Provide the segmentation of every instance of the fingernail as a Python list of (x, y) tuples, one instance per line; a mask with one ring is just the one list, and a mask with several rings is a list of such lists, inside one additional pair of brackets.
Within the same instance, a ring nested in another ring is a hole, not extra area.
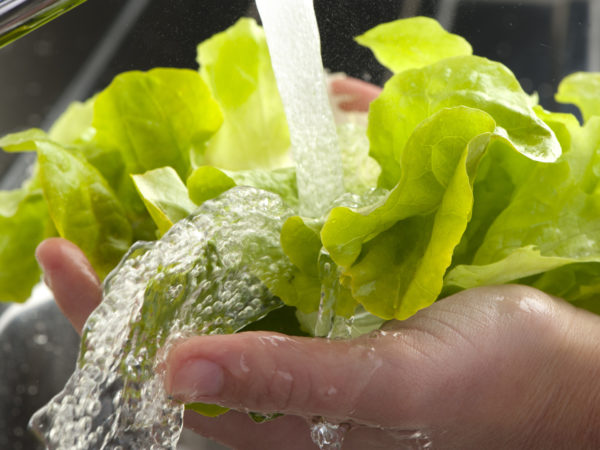
[(172, 379), (171, 386), (171, 394), (176, 398), (182, 401), (191, 401), (209, 398), (216, 395), (221, 392), (224, 382), (224, 374), (222, 368), (218, 365), (210, 361), (202, 359), (191, 359), (182, 365), (175, 373)]

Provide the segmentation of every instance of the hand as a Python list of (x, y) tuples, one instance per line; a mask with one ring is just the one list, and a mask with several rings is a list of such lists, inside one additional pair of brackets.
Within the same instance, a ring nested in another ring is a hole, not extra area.
[[(305, 417), (322, 416), (354, 426), (347, 434), (343, 449), (402, 448), (407, 441), (398, 440), (398, 434), (379, 429), (422, 430), (430, 436), (435, 448), (477, 449), (560, 448), (600, 448), (600, 350), (600, 318), (533, 289), (521, 286), (501, 286), (468, 290), (436, 303), (404, 322), (391, 322), (382, 332), (349, 341), (289, 337), (267, 332), (251, 332), (234, 335), (194, 337), (177, 345), (169, 355), (166, 388), (181, 401), (217, 403), (243, 411), (284, 412), (285, 416), (263, 424), (254, 424), (245, 413), (233, 411), (214, 419), (188, 413), (185, 424), (202, 434), (239, 449), (314, 449)], [(84, 256), (75, 246), (58, 238), (41, 243), (37, 255), (58, 303), (79, 331), (84, 317), (99, 303), (100, 286)]]

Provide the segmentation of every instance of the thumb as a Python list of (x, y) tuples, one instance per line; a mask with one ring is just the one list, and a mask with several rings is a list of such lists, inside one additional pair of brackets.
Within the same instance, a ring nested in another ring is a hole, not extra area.
[(416, 369), (408, 370), (413, 359), (410, 352), (403, 353), (397, 346), (393, 348), (382, 340), (367, 337), (348, 341), (293, 337), (267, 332), (248, 332), (232, 335), (194, 337), (179, 344), (169, 354), (166, 378), (166, 388), (175, 397), (184, 402), (216, 403), (230, 408), (268, 413), (278, 412), (306, 416), (323, 416), (340, 420), (351, 419), (359, 423), (382, 425), (397, 425), (402, 419), (413, 420), (409, 388), (415, 384), (409, 379)]

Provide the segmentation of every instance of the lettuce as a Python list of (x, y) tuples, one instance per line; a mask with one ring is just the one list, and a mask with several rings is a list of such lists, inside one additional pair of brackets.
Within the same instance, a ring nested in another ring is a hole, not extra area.
[(132, 175), (133, 181), (140, 196), (157, 227), (160, 235), (163, 235), (173, 224), (189, 215), (196, 209), (196, 205), (190, 200), (187, 189), (175, 171), (172, 167), (164, 167), (148, 171), (143, 174)]
[[(482, 285), (515, 282), (531, 285), (599, 313), (600, 267), (600, 89), (599, 74), (574, 73), (560, 84), (556, 99), (579, 107), (586, 122), (581, 125), (573, 115), (546, 111), (524, 92), (510, 70), (501, 64), (473, 55), (471, 47), (463, 38), (447, 33), (432, 19), (419, 17), (383, 24), (356, 38), (394, 73), (368, 111), (368, 125), (340, 124), (338, 131), (344, 170), (344, 193), (322, 218), (298, 216), (298, 194), (287, 125), (262, 29), (252, 19), (243, 19), (198, 46), (199, 70), (162, 68), (119, 75), (107, 88), (84, 103), (73, 103), (47, 133), (34, 129), (3, 137), (0, 144), (6, 151), (36, 151), (39, 159), (31, 179), (17, 190), (0, 193), (0, 300), (23, 301), (40, 275), (32, 253), (39, 240), (57, 233), (79, 244), (100, 274), (107, 274), (135, 239), (155, 239), (205, 202), (237, 187), (247, 185), (279, 198), (293, 214), (282, 223), (279, 249), (269, 249), (285, 261), (285, 273), (274, 274), (270, 268), (256, 266), (256, 272), (270, 292), (287, 305), (279, 320), (288, 322), (293, 309), (301, 326), (312, 334), (323, 334), (340, 318), (354, 317), (357, 332), (365, 332), (392, 318), (404, 319), (442, 297), (456, 291)], [(260, 254), (251, 254), (251, 261), (260, 261)]]
[(470, 55), (472, 51), (471, 45), (462, 37), (446, 32), (436, 20), (426, 17), (414, 17), (416, 18), (403, 19), (377, 26), (362, 35), (355, 38), (358, 43), (371, 49), (380, 63), (387, 67), (395, 73), (410, 69), (420, 68), (452, 56)]
[(41, 274), (34, 256), (35, 248), (40, 240), (53, 234), (50, 225), (47, 207), (40, 188), (24, 187), (16, 190), (0, 192), (0, 300), (18, 302), (28, 297), (34, 285), (38, 283)]
[(201, 76), (205, 80), (222, 111), (225, 119), (222, 127), (208, 143), (204, 157), (197, 162), (225, 169), (235, 170), (254, 169), (271, 169), (291, 165), (289, 150), (290, 142), (286, 118), (272, 69), (270, 57), (263, 30), (253, 20), (243, 18), (227, 30), (212, 37), (198, 46), (198, 60)]
[(580, 110), (586, 122), (594, 116), (600, 116), (600, 100), (598, 93), (600, 90), (600, 73), (585, 73), (580, 72), (569, 75), (561, 82), (556, 96), (556, 100), (563, 103), (571, 103), (576, 105)]

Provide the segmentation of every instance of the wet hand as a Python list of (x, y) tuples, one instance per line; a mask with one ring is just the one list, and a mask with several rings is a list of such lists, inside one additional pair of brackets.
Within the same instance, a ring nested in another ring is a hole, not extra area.
[(502, 286), (469, 290), (441, 301), (403, 322), (390, 323), (385, 330), (350, 341), (299, 338), (261, 332), (224, 336), (195, 337), (178, 345), (171, 353), (168, 361), (167, 388), (182, 401), (216, 403), (242, 411), (281, 412), (287, 415), (266, 424), (255, 424), (243, 413), (231, 412), (213, 420), (190, 413), (186, 425), (203, 434), (239, 449), (278, 448), (303, 449), (315, 448), (309, 437), (308, 419), (319, 415), (350, 426), (343, 449), (404, 448), (412, 431), (419, 431), (431, 438), (434, 448), (512, 448), (598, 448), (600, 415), (600, 357), (597, 344), (600, 334), (600, 318), (533, 289), (521, 286)]
[[(223, 336), (196, 337), (180, 343), (169, 355), (166, 384), (171, 393), (182, 401), (216, 403), (237, 409), (217, 418), (206, 418), (193, 413), (186, 416), (186, 425), (227, 445), (242, 449), (278, 449), (313, 449), (307, 418), (320, 416), (351, 425), (343, 449), (402, 448), (413, 430), (426, 433), (437, 448), (600, 448), (600, 384), (600, 357), (597, 344), (600, 340), (600, 318), (533, 289), (516, 285), (473, 289), (443, 300), (403, 322), (391, 322), (383, 331), (349, 341), (300, 338), (262, 332)], [(65, 240), (55, 239), (44, 242), (36, 253), (59, 305), (77, 329), (100, 300), (100, 283), (80, 250)], [(283, 412), (285, 416), (260, 425), (250, 421), (246, 411)]]

